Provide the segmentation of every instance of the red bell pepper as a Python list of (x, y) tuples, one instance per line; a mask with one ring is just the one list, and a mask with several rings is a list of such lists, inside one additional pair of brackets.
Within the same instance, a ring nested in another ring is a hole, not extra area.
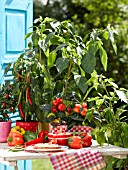
[(74, 149), (78, 149), (82, 148), (82, 142), (80, 137), (78, 136), (73, 136), (69, 138), (68, 139), (68, 143), (69, 147), (70, 147)]
[(92, 145), (92, 136), (90, 134), (85, 132), (86, 133), (81, 133), (80, 135), (82, 142), (82, 146), (84, 147), (88, 147)]

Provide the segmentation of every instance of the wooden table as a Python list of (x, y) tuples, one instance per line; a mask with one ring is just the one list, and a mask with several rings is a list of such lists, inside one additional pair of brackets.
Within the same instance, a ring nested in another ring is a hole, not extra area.
[[(14, 170), (18, 170), (17, 161), (22, 160), (26, 160), (41, 159), (45, 159), (50, 158), (44, 153), (31, 153), (23, 151), (17, 152), (8, 152), (8, 147), (6, 143), (0, 143), (0, 162), (6, 165), (10, 166), (14, 166)], [(99, 151), (102, 155), (108, 156), (112, 156), (116, 158), (122, 159), (126, 159), (128, 154), (128, 149), (114, 146), (106, 144), (104, 146), (100, 146), (95, 142), (97, 141), (93, 141), (93, 143), (91, 147), (86, 148), (84, 149), (91, 150), (95, 150)], [(72, 149), (69, 149), (69, 151), (72, 151)]]

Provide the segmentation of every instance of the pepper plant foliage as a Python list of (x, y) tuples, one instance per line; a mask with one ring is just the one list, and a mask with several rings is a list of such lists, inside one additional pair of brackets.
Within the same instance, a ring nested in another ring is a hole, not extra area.
[(98, 74), (94, 71), (91, 78), (88, 82), (91, 86), (89, 92), (94, 88), (96, 93), (96, 94), (87, 100), (90, 104), (91, 102), (94, 110), (99, 113), (101, 121), (97, 128), (95, 130), (95, 136), (98, 143), (102, 145), (106, 142), (110, 143), (111, 144), (124, 147), (128, 147), (128, 142), (127, 144), (128, 136), (128, 123), (127, 125), (128, 118), (127, 114), (128, 102), (128, 90), (127, 90), (123, 88), (119, 88), (112, 78), (109, 78), (109, 79), (102, 75), (96, 75)]
[[(109, 26), (103, 30), (94, 30), (88, 34), (87, 34), (85, 39), (83, 39), (78, 35), (78, 31), (74, 29), (74, 28), (70, 21), (65, 20), (65, 21), (60, 22), (51, 18), (46, 17), (44, 20), (40, 17), (34, 21), (34, 31), (26, 34), (25, 39), (29, 38), (28, 47), (21, 55), (18, 59), (13, 65), (14, 83), (16, 83), (15, 90), (15, 95), (18, 100), (18, 105), (22, 100), (23, 111), (28, 114), (24, 116), (25, 120), (29, 117), (35, 115), (39, 121), (45, 121), (46, 116), (43, 109), (41, 109), (45, 107), (40, 107), (52, 102), (53, 96), (57, 96), (59, 94), (67, 96), (74, 92), (79, 96), (83, 97), (85, 95), (88, 88), (87, 81), (90, 77), (91, 73), (95, 70), (96, 63), (97, 61), (102, 63), (104, 70), (107, 70), (107, 61), (108, 59), (106, 51), (104, 49), (104, 45), (102, 39), (111, 41), (116, 53), (116, 47), (114, 39), (115, 30)], [(29, 98), (26, 94), (26, 89), (29, 89)], [(48, 111), (46, 106), (44, 109)], [(18, 77), (20, 77), (20, 82), (18, 78)]]

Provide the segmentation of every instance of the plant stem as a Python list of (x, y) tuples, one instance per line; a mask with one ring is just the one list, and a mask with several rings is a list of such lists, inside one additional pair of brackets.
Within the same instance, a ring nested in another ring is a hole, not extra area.
[(64, 90), (64, 94), (66, 95), (66, 91), (68, 86), (68, 82), (70, 78), (71, 71), (72, 65), (72, 58), (70, 58), (69, 63), (68, 71), (66, 79), (66, 82)]
[(42, 63), (42, 53), (40, 48), (39, 57), (39, 61), (41, 65)]

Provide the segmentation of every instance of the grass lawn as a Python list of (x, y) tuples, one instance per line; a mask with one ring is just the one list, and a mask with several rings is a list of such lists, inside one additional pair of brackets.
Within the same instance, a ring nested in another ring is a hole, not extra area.
[(32, 170), (53, 170), (52, 165), (49, 159), (39, 159), (37, 160), (33, 160), (32, 163)]

